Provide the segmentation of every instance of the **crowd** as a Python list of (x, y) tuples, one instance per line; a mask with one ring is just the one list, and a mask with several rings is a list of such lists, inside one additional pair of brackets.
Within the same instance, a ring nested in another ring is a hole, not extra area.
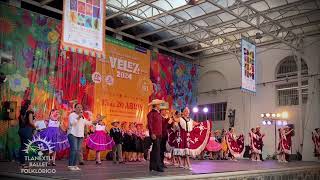
[[(190, 112), (188, 108), (184, 108), (182, 112), (178, 111), (170, 111), (166, 108), (161, 107), (163, 101), (159, 100), (154, 100), (149, 104), (152, 109), (147, 115), (148, 121), (146, 127), (139, 123), (121, 121), (115, 120), (111, 123), (112, 127), (108, 130), (103, 121), (105, 117), (101, 115), (97, 115), (95, 119), (87, 120), (83, 114), (83, 109), (81, 104), (75, 104), (74, 111), (70, 113), (67, 132), (61, 129), (60, 115), (58, 110), (51, 110), (49, 117), (44, 128), (36, 131), (37, 127), (34, 122), (35, 118), (34, 113), (32, 110), (31, 101), (27, 100), (22, 105), (19, 118), (19, 127), (18, 132), (20, 139), (20, 148), (19, 155), (15, 155), (13, 150), (13, 155), (18, 156), (22, 167), (29, 168), (25, 161), (25, 149), (30, 140), (36, 137), (44, 138), (50, 141), (53, 147), (50, 160), (49, 165), (55, 166), (56, 153), (70, 148), (68, 168), (76, 171), (81, 169), (77, 166), (79, 162), (83, 164), (83, 153), (89, 149), (96, 152), (96, 164), (101, 166), (101, 152), (111, 150), (113, 162), (121, 164), (129, 162), (139, 162), (149, 160), (150, 162), (149, 170), (163, 172), (168, 165), (193, 170), (189, 158), (196, 158), (203, 159), (209, 156), (209, 159), (230, 160), (237, 161), (237, 159), (242, 157), (245, 150), (244, 135), (242, 134), (237, 135), (233, 127), (228, 130), (223, 130), (211, 131), (211, 121), (196, 122), (190, 118)], [(263, 139), (265, 135), (260, 130), (260, 126), (252, 129), (249, 133), (250, 157), (251, 161), (261, 161), (262, 157)], [(286, 155), (290, 153), (292, 144), (291, 137), (294, 131), (288, 127), (279, 128), (278, 159), (279, 162), (287, 162)], [(320, 159), (320, 131), (317, 127), (312, 134), (313, 140), (315, 146), (314, 151), (316, 156)], [(85, 127), (91, 127), (88, 134)]]

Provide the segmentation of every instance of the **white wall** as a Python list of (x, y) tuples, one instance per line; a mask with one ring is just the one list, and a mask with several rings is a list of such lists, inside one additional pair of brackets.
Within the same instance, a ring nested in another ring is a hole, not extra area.
[[(261, 125), (261, 121), (260, 114), (266, 112), (280, 112), (287, 111), (289, 114), (289, 119), (290, 123), (294, 124), (296, 128), (296, 134), (293, 138), (293, 153), (300, 149), (299, 144), (299, 132), (300, 127), (299, 112), (300, 106), (295, 106), (279, 107), (276, 102), (276, 93), (275, 86), (280, 83), (269, 83), (271, 84), (257, 85), (257, 94), (250, 94), (242, 92), (238, 89), (225, 91), (215, 94), (201, 93), (198, 98), (199, 104), (213, 103), (227, 101), (228, 103), (228, 109), (236, 109), (236, 114), (235, 127), (238, 133), (242, 133), (247, 137), (251, 127), (261, 126), (264, 133), (266, 133), (264, 151), (263, 156), (274, 154), (274, 126), (269, 127)], [(241, 81), (240, 64), (235, 56), (227, 55), (215, 57), (200, 60), (202, 66), (200, 72), (199, 93), (209, 91), (213, 89), (220, 89), (240, 87)], [(304, 122), (304, 147), (302, 152), (304, 160), (316, 160), (313, 156), (313, 146), (311, 138), (311, 132), (316, 127), (320, 127), (319, 80), (320, 76), (309, 78), (309, 100), (308, 104), (303, 106), (302, 116)], [(293, 55), (293, 51), (285, 45), (279, 44), (270, 46), (257, 48), (257, 83), (261, 83), (275, 80), (275, 71), (278, 64), (282, 59), (288, 56)], [(315, 74), (320, 72), (320, 37), (315, 37), (304, 39), (304, 47), (302, 55), (309, 68), (309, 74)], [(224, 122), (219, 122), (215, 126), (228, 128), (229, 124), (228, 119)]]

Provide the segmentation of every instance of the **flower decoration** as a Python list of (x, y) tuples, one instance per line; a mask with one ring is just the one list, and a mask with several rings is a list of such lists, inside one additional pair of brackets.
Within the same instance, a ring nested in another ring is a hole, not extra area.
[(80, 79), (80, 84), (83, 86), (87, 85), (86, 84), (86, 78), (82, 76)]
[(59, 37), (59, 35), (57, 31), (54, 30), (48, 33), (48, 39), (51, 44), (52, 44), (56, 43)]
[(23, 18), (22, 16), (22, 21), (28, 26), (32, 26), (32, 19), (30, 15), (30, 12), (28, 11), (24, 11)]
[(16, 27), (16, 25), (11, 21), (7, 18), (1, 17), (0, 18), (0, 32), (4, 34), (8, 34), (12, 32), (13, 32)]
[(39, 26), (43, 26), (47, 24), (47, 20), (48, 18), (44, 16), (38, 16), (37, 20), (36, 21)]
[(26, 90), (29, 86), (29, 82), (28, 78), (23, 77), (19, 74), (12, 74), (14, 75), (9, 75), (8, 77), (9, 83), (9, 87), (10, 87), (12, 91), (17, 92), (22, 92)]
[(33, 49), (31, 48), (25, 48), (22, 50), (22, 54), (25, 59), (25, 63), (27, 68), (31, 68), (33, 64)]

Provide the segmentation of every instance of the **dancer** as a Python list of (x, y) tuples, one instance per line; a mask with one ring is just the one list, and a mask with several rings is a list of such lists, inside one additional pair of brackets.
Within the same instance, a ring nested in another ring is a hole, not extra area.
[(156, 100), (152, 100), (152, 102), (148, 104), (152, 106), (152, 110), (148, 113), (147, 117), (148, 121), (148, 127), (151, 139), (152, 139), (152, 150), (150, 154), (150, 163), (149, 170), (152, 171), (164, 172), (163, 168), (161, 165), (160, 151), (160, 147), (162, 132), (162, 118), (159, 111), (160, 109), (160, 104), (164, 102), (162, 100), (154, 99)]
[(260, 158), (261, 151), (260, 148), (261, 150), (260, 144), (259, 142), (260, 138), (256, 133), (256, 129), (254, 128), (252, 128), (249, 134), (250, 141), (250, 145), (251, 159), (253, 161), (261, 161)]
[(113, 155), (113, 162), (114, 164), (125, 163), (123, 162), (122, 153), (123, 135), (121, 134), (123, 133), (120, 127), (119, 126), (119, 121), (115, 120), (110, 124), (113, 126), (110, 131), (110, 135), (115, 143), (115, 144), (112, 149)]
[(137, 161), (140, 162), (144, 160), (144, 144), (145, 132), (143, 128), (143, 124), (141, 123), (140, 123), (136, 124), (137, 133), (136, 131), (137, 139), (136, 149), (137, 155)]
[(228, 154), (229, 154), (228, 147), (226, 139), (226, 133), (227, 133), (225, 129), (223, 129), (221, 135), (221, 142), (222, 140), (221, 145), (221, 153), (220, 155), (222, 160), (227, 160)]
[(172, 121), (170, 117), (169, 116), (168, 112), (166, 108), (161, 108), (160, 113), (162, 117), (162, 137), (160, 146), (160, 150), (161, 164), (163, 168), (167, 168), (167, 167), (164, 162), (166, 157), (165, 156), (166, 150), (167, 152), (166, 146), (168, 138), (168, 129), (171, 128)]
[(317, 156), (320, 161), (320, 128), (316, 128), (312, 133), (312, 139), (314, 143), (314, 154), (316, 158)]
[(262, 150), (264, 145), (263, 142), (263, 138), (265, 135), (266, 134), (262, 134), (260, 130), (261, 130), (260, 126), (257, 126), (256, 129), (256, 133), (255, 133), (258, 137), (258, 145), (257, 145), (259, 149), (261, 152), (259, 155), (259, 159), (262, 161), (264, 161), (262, 157)]
[[(183, 111), (182, 116), (179, 121), (179, 133), (177, 133), (178, 137), (177, 138), (178, 148), (174, 148), (174, 155), (177, 155), (182, 156), (182, 160), (184, 163), (184, 168), (187, 169), (192, 170), (192, 169), (189, 158), (190, 156), (194, 157), (198, 155), (203, 151), (207, 144), (210, 136), (211, 123), (208, 121), (206, 121), (198, 123), (194, 121), (190, 118), (190, 112), (189, 108), (186, 107)], [(175, 144), (171, 141), (175, 139), (174, 138), (170, 138), (170, 143), (168, 144)]]
[(123, 152), (122, 155), (124, 163), (125, 162), (129, 162), (129, 150), (130, 142), (131, 138), (128, 133), (128, 123), (124, 121), (124, 122), (121, 123), (121, 127), (123, 135), (123, 144), (122, 148)]
[(286, 159), (286, 154), (290, 154), (291, 152), (291, 135), (290, 135), (293, 130), (293, 129), (287, 131), (285, 130), (289, 128), (287, 127), (283, 128), (279, 128), (279, 136), (278, 153), (278, 162), (283, 163), (287, 163), (288, 161)]
[(70, 147), (68, 140), (67, 135), (60, 127), (61, 126), (60, 119), (60, 115), (58, 110), (54, 109), (50, 111), (48, 123), (47, 128), (46, 128), (35, 135), (36, 136), (40, 136), (40, 138), (45, 139), (48, 141), (50, 141), (52, 146), (53, 146), (53, 152), (49, 155), (52, 157), (51, 160), (48, 165), (55, 166), (56, 166), (55, 161), (57, 152), (63, 151), (64, 150)]
[(19, 154), (20, 164), (22, 167), (23, 168), (28, 168), (28, 167), (25, 163), (25, 159), (26, 153), (24, 150), (26, 149), (26, 145), (32, 140), (33, 131), (36, 129), (34, 124), (33, 123), (34, 118), (35, 120), (34, 112), (30, 109), (32, 108), (30, 100), (25, 100), (22, 104), (19, 117), (19, 128), (18, 133), (20, 137), (20, 152)]
[(214, 132), (211, 132), (211, 136), (207, 145), (205, 149), (208, 153), (209, 151), (210, 160), (217, 159), (219, 159), (215, 156), (217, 156), (217, 152), (219, 154), (221, 150), (221, 145), (216, 138), (220, 132), (218, 130)]
[(233, 127), (229, 129), (229, 131), (226, 135), (226, 140), (228, 147), (228, 149), (231, 155), (231, 160), (236, 161), (238, 160), (235, 158), (239, 158), (242, 157), (245, 149), (244, 142), (244, 136), (242, 134), (236, 137), (235, 130)]
[(101, 121), (105, 118), (99, 114), (98, 116), (97, 114), (97, 119), (98, 123), (95, 125), (95, 129), (94, 133), (89, 136), (87, 140), (87, 146), (91, 149), (96, 151), (96, 163), (97, 165), (101, 165), (101, 161), (100, 154), (101, 151), (111, 150), (114, 145), (114, 141), (113, 140), (110, 136), (106, 134), (106, 127), (103, 121)]
[(181, 113), (178, 111), (173, 111), (172, 119), (173, 121), (172, 126), (168, 131), (168, 140), (166, 145), (168, 150), (170, 151), (173, 157), (173, 164), (177, 167), (184, 168), (183, 164), (182, 166), (181, 155), (176, 154), (175, 155), (174, 150), (179, 148), (179, 145), (181, 141), (180, 133), (179, 122), (181, 117)]
[(80, 150), (84, 136), (84, 132), (85, 126), (91, 125), (96, 123), (96, 121), (90, 121), (86, 120), (83, 116), (83, 109), (82, 105), (77, 103), (74, 107), (75, 107), (75, 111), (70, 114), (69, 117), (68, 138), (68, 139), (70, 146), (70, 153), (68, 165), (68, 169), (74, 171), (82, 170), (78, 167), (79, 166), (76, 166), (80, 156)]
[(130, 122), (129, 125), (129, 129), (127, 133), (129, 135), (128, 150), (128, 154), (129, 162), (133, 162), (136, 161), (137, 151), (136, 153), (137, 149), (136, 147), (137, 141), (136, 128), (136, 124), (134, 122)]

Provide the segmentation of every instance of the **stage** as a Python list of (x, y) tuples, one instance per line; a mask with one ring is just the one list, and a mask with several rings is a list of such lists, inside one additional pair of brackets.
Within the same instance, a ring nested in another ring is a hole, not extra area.
[(170, 167), (163, 173), (153, 172), (149, 172), (147, 162), (119, 164), (114, 164), (110, 161), (103, 161), (101, 166), (97, 166), (94, 161), (87, 161), (84, 166), (78, 166), (83, 170), (79, 171), (69, 171), (67, 168), (67, 161), (57, 161), (57, 166), (53, 167), (45, 167), (49, 169), (55, 168), (56, 172), (55, 174), (22, 174), (17, 164), (13, 162), (0, 162), (0, 171), (1, 179), (71, 179), (101, 180), (104, 179), (156, 179), (160, 180), (167, 179), (245, 179), (280, 179), (308, 179), (316, 180), (320, 179), (320, 162), (307, 162), (297, 161), (286, 163), (286, 164), (271, 160), (260, 162), (252, 162), (248, 160), (230, 161), (195, 160), (193, 160), (192, 163), (193, 170), (191, 171), (178, 168)]

